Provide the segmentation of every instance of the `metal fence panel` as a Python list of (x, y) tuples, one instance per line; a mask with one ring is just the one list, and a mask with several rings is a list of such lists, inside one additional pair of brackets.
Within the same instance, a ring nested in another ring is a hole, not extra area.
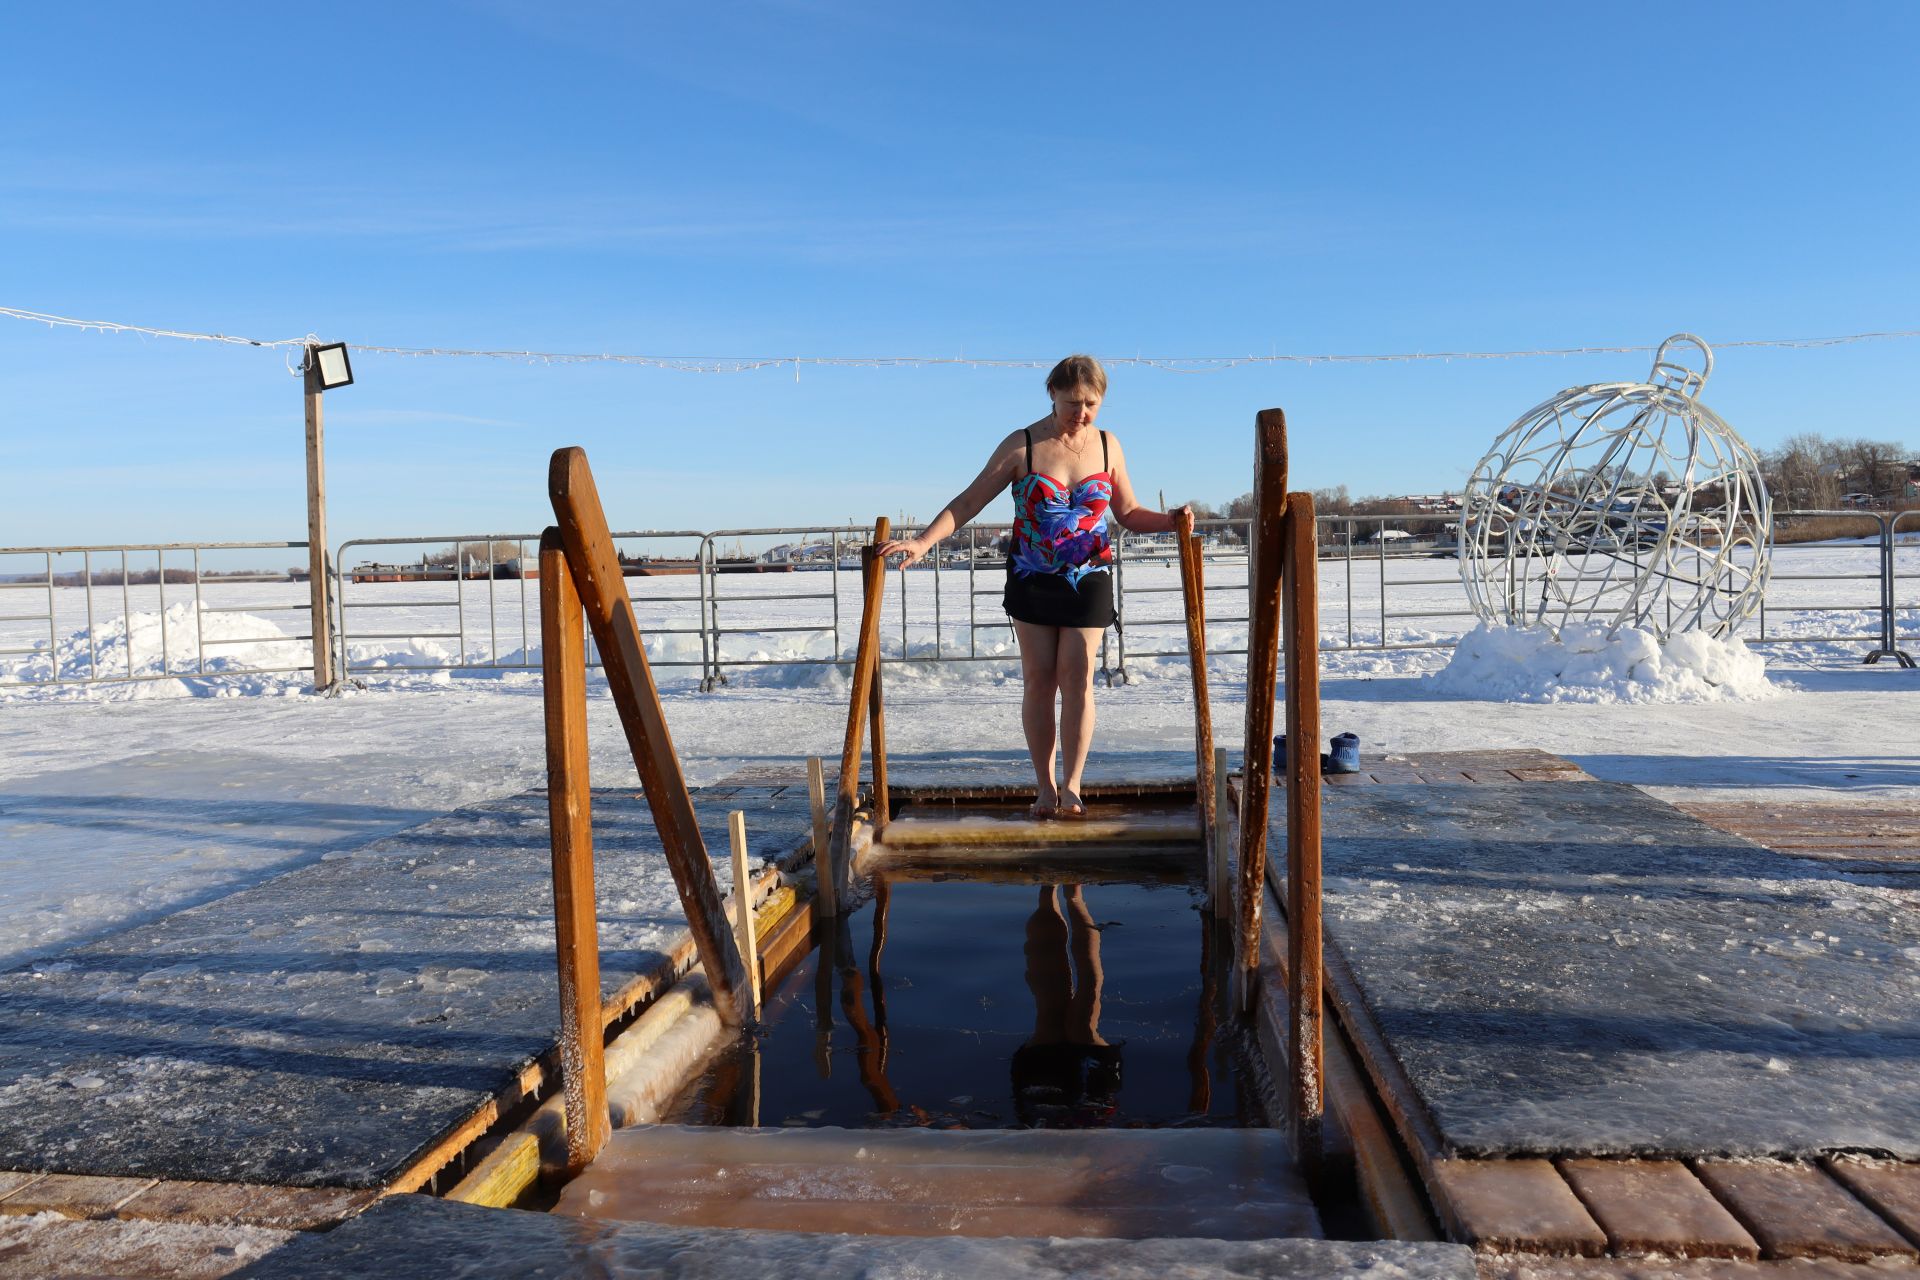
[[(291, 569), (267, 565), (305, 552), (307, 543), (261, 541), (0, 548), (0, 687), (46, 687), (311, 672), (311, 605), (284, 588), (295, 582)], [(259, 568), (206, 569), (204, 554), (215, 553), (224, 561), (255, 560)], [(292, 613), (290, 633), (271, 616)]]
[[(207, 569), (206, 559), (297, 559), (304, 541), (0, 548), (0, 688), (310, 672), (312, 631), (304, 571)], [(850, 663), (861, 605), (859, 559), (871, 530), (862, 524), (622, 533), (614, 536), (632, 550), (629, 590), (654, 666), (693, 672), (704, 690), (727, 682), (729, 671)], [(340, 672), (359, 677), (401, 671), (538, 671), (538, 533), (352, 539), (340, 545), (332, 570)], [(1775, 513), (1774, 571), (1748, 641), (1754, 645), (1818, 642), (1858, 643), (1910, 665), (1899, 645), (1920, 639), (1920, 512), (1809, 511)], [(1445, 514), (1320, 517), (1323, 648), (1331, 652), (1447, 648), (1476, 623), (1458, 573), (1455, 518)], [(970, 525), (954, 547), (938, 549), (913, 570), (894, 569), (883, 621), (884, 663), (1017, 662), (1012, 628), (1000, 608), (1008, 525)], [(1102, 641), (1101, 675), (1124, 684), (1130, 661), (1186, 656), (1176, 553), (1169, 536), (1121, 533), (1115, 539), (1116, 624)], [(1211, 653), (1224, 656), (1246, 652), (1249, 521), (1201, 520)], [(1863, 536), (1801, 543), (1777, 541), (1779, 533), (1806, 519), (1834, 522)], [(744, 554), (746, 541), (790, 540), (776, 564)]]

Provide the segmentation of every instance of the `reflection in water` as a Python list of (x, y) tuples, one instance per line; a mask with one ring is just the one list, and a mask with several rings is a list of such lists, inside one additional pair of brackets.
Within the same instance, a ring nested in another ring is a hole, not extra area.
[(1101, 933), (1087, 909), (1081, 885), (1064, 885), (1065, 916), (1058, 902), (1064, 886), (1044, 885), (1025, 929), (1026, 982), (1035, 1005), (1034, 1030), (1011, 1058), (1016, 1116), (1024, 1127), (1089, 1127), (1104, 1124), (1115, 1115), (1121, 1079), (1121, 1045), (1108, 1043), (1099, 1032), (1102, 989)]
[(1231, 956), (1192, 886), (1180, 883), (893, 882), (879, 878), (870, 908), (831, 922), (796, 972), (769, 991), (764, 1020), (737, 1048), (718, 1059), (666, 1117), (692, 1123), (799, 1125), (908, 1125), (979, 1128), (1258, 1123), (1259, 1110), (1217, 968)]

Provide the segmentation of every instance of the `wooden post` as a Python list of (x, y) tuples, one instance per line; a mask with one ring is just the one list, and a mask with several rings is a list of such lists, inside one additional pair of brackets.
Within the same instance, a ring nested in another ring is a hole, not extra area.
[(676, 755), (603, 510), (584, 451), (572, 446), (553, 453), (548, 483), (569, 570), (580, 596), (668, 863), (718, 1010), (729, 1025), (738, 1025), (743, 1017), (741, 985), (745, 969), (732, 937), (707, 852)]
[[(1257, 414), (1254, 489), (1256, 508), (1250, 552), (1251, 595), (1243, 779), (1239, 817), (1239, 925), (1237, 969), (1247, 978), (1258, 971), (1261, 909), (1264, 887), (1273, 721), (1281, 627), (1281, 596), (1287, 467), (1285, 413), (1276, 407)], [(1242, 982), (1243, 1008), (1252, 1007), (1252, 981)], [(1290, 755), (1314, 749), (1309, 743), (1298, 745)]]
[(1284, 613), (1286, 681), (1286, 723), (1289, 745), (1287, 772), (1287, 902), (1290, 1031), (1289, 1044), (1289, 1111), (1300, 1160), (1311, 1169), (1320, 1158), (1324, 1107), (1324, 1071), (1322, 971), (1320, 722), (1319, 710), (1316, 525), (1312, 494), (1298, 492), (1288, 495), (1286, 507)]
[(569, 1169), (579, 1171), (593, 1160), (610, 1135), (610, 1119), (605, 1093), (604, 1049), (591, 826), (584, 634), (581, 601), (568, 571), (557, 530), (549, 528), (541, 539), (539, 558), (545, 724), (561, 1029), (560, 1037)]
[(732, 861), (734, 913), (734, 936), (746, 970), (746, 1009), (752, 1018), (758, 1020), (761, 1004), (761, 981), (755, 935), (755, 918), (751, 901), (752, 875), (749, 865), (744, 810), (732, 810), (728, 818)]
[(811, 810), (812, 833), (816, 880), (816, 915), (819, 920), (831, 920), (838, 912), (834, 878), (830, 872), (832, 861), (829, 849), (829, 826), (827, 817), (822, 761), (817, 756), (808, 758), (808, 781)]
[[(884, 565), (870, 555), (863, 567), (864, 602), (833, 822), (829, 840), (836, 897), (847, 887), (846, 877), (850, 871), (852, 824), (857, 798), (863, 721), (868, 717), (878, 663), (880, 614), (884, 585)], [(876, 520), (874, 539), (876, 545), (888, 538), (890, 522), (884, 515)]]
[(1210, 845), (1214, 820), (1214, 754), (1207, 667), (1203, 557), (1200, 539), (1193, 535), (1193, 518), (1190, 512), (1180, 518), (1177, 534), (1179, 543), (1186, 628), (1195, 703), (1196, 790), (1203, 842)]
[(1228, 754), (1226, 748), (1215, 748), (1213, 755), (1213, 773), (1215, 780), (1214, 809), (1210, 845), (1210, 879), (1211, 914), (1218, 920), (1232, 920), (1233, 895), (1229, 863), (1229, 834), (1231, 829), (1228, 794)]
[(314, 343), (305, 347), (304, 399), (307, 502), (313, 684), (316, 692), (330, 692), (336, 685), (333, 667), (331, 596), (328, 574), (322, 395)]
[[(872, 763), (874, 830), (877, 837), (890, 821), (890, 809), (883, 700), (883, 675), (876, 643), (875, 660), (869, 700), (870, 746), (869, 753)], [(888, 536), (876, 526), (875, 546), (867, 548), (863, 586), (877, 597), (883, 591), (886, 568), (885, 559), (877, 554), (876, 546)], [(878, 609), (875, 613), (877, 638)]]

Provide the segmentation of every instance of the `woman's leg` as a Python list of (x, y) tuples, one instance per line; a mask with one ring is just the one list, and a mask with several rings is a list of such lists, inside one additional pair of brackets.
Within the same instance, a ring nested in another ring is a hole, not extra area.
[(1053, 679), (1059, 691), (1061, 704), (1059, 736), (1064, 757), (1059, 801), (1066, 810), (1081, 804), (1080, 792), (1082, 776), (1092, 740), (1095, 718), (1092, 698), (1094, 659), (1103, 632), (1103, 628), (1059, 628)]
[(1036, 808), (1051, 811), (1058, 802), (1055, 777), (1056, 722), (1055, 718), (1056, 668), (1063, 629), (1015, 620), (1013, 624), (1020, 648), (1023, 680), (1022, 724), (1037, 782)]

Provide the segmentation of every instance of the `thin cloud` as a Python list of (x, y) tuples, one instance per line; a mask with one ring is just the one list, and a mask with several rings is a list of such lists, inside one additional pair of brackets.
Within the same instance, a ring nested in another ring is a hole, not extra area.
[(336, 410), (330, 408), (327, 415), (330, 424), (360, 427), (385, 426), (478, 426), (521, 429), (529, 425), (522, 422), (433, 410), (388, 408)]

